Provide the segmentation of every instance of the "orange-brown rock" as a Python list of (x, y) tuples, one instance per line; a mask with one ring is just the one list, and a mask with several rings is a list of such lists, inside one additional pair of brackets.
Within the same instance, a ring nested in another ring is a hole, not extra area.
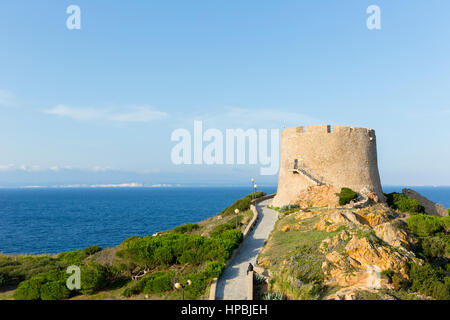
[(297, 201), (294, 202), (298, 203), (301, 207), (326, 207), (330, 206), (332, 207), (338, 205), (338, 196), (335, 194), (340, 192), (340, 190), (330, 185), (322, 185), (320, 186), (312, 186), (308, 187), (304, 190), (299, 192), (297, 197)]
[(403, 246), (401, 247), (409, 248), (411, 240), (407, 233), (404, 231), (399, 229), (389, 222), (376, 225), (373, 229), (378, 237), (384, 241), (392, 246), (397, 247)]
[(369, 208), (359, 209), (355, 212), (361, 217), (360, 221), (362, 220), (363, 223), (368, 225), (372, 227), (374, 227), (378, 225), (389, 221), (389, 218), (385, 210), (371, 210), (370, 207)]

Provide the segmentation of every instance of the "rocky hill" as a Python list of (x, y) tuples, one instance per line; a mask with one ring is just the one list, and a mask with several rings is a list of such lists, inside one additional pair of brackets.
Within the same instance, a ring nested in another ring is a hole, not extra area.
[[(449, 254), (449, 217), (435, 217), (424, 214), (421, 205), (405, 195), (389, 195), (396, 200), (390, 205), (368, 201), (363, 208), (355, 208), (356, 201), (344, 206), (329, 204), (325, 207), (314, 207), (314, 199), (323, 203), (323, 195), (329, 193), (329, 187), (319, 187), (318, 192), (309, 189), (309, 208), (302, 204), (285, 208), (276, 208), (280, 213), (280, 217), (258, 260), (259, 272), (266, 275), (269, 283), (268, 291), (279, 292), (289, 299), (426, 299), (450, 299)], [(400, 207), (406, 212), (393, 208)], [(404, 210), (404, 204), (410, 212)]]

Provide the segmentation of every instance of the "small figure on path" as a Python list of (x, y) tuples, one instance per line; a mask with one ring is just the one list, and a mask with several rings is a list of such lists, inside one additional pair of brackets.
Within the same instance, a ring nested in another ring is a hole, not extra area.
[(253, 266), (250, 262), (247, 270), (247, 276), (249, 272), (252, 271), (253, 271)]

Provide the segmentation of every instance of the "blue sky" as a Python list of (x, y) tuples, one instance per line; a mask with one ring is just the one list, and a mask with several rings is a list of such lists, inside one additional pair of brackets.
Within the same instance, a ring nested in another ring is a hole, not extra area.
[[(259, 166), (175, 166), (170, 162), (171, 132), (177, 128), (192, 129), (194, 120), (202, 120), (208, 128), (269, 128), (313, 124), (342, 124), (374, 128), (377, 134), (379, 167), (383, 185), (450, 185), (450, 40), (450, 2), (442, 0), (414, 1), (410, 0), (384, 1), (379, 0), (317, 1), (99, 1), (71, 0), (38, 1), (6, 0), (0, 3), (0, 186), (142, 182), (146, 184), (161, 183), (200, 184), (242, 184), (255, 175), (262, 183), (275, 184), (277, 177), (258, 177)], [(73, 3), (81, 8), (81, 30), (68, 30), (66, 8)], [(381, 8), (381, 30), (368, 30), (366, 8), (373, 3)]]

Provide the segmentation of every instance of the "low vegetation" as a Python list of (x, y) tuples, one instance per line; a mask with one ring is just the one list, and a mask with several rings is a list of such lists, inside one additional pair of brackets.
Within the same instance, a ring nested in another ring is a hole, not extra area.
[[(269, 269), (273, 275), (270, 284), (268, 294), (278, 293), (282, 294), (284, 299), (317, 300), (322, 298), (328, 292), (329, 288), (324, 285), (324, 274), (321, 267), (322, 263), (325, 259), (325, 255), (319, 250), (320, 243), (329, 236), (337, 234), (340, 230), (331, 232), (315, 230), (314, 225), (319, 221), (319, 217), (315, 216), (304, 220), (295, 231), (283, 231), (286, 225), (295, 225), (297, 222), (295, 215), (283, 216), (278, 220), (270, 237), (258, 258), (258, 263), (263, 266)], [(263, 293), (261, 299), (266, 299)], [(327, 209), (317, 209), (322, 211)]]
[(425, 213), (425, 208), (417, 200), (400, 193), (393, 192), (388, 194), (387, 193), (383, 194), (386, 196), (386, 200), (389, 206), (394, 209), (403, 212), (408, 212), (412, 214)]
[(353, 200), (357, 198), (358, 196), (356, 192), (349, 188), (344, 187), (343, 189), (342, 187), (340, 193), (335, 194), (339, 197), (339, 205), (343, 206), (349, 203)]
[[(53, 300), (86, 297), (101, 298), (104, 290), (118, 292), (111, 298), (132, 298), (141, 294), (153, 297), (175, 299), (180, 298), (181, 293), (174, 288), (174, 283), (192, 280), (192, 285), (186, 288), (184, 296), (188, 299), (200, 299), (206, 297), (207, 289), (213, 278), (220, 276), (224, 269), (225, 262), (229, 259), (234, 249), (239, 246), (243, 238), (242, 230), (253, 214), (249, 209), (251, 199), (266, 195), (262, 192), (256, 192), (237, 201), (220, 213), (221, 219), (215, 217), (199, 223), (187, 223), (154, 236), (139, 237), (135, 236), (126, 239), (118, 247), (105, 250), (96, 245), (83, 249), (65, 252), (54, 256), (44, 255), (34, 256), (4, 255), (0, 254), (0, 289), (15, 287), (13, 299), (24, 300)], [(81, 270), (81, 290), (67, 290), (66, 282), (70, 274), (66, 273), (67, 266), (78, 265)], [(135, 280), (130, 280), (132, 275), (141, 275)], [(239, 216), (233, 212), (237, 207), (240, 211)], [(109, 259), (100, 258), (109, 254)]]
[(244, 211), (249, 210), (252, 199), (255, 199), (266, 195), (267, 194), (261, 191), (257, 191), (240, 199), (235, 202), (230, 206), (223, 210), (220, 214), (224, 216), (232, 215), (235, 214), (235, 209), (237, 209), (241, 211)]
[[(325, 208), (295, 212), (300, 209), (284, 208), (275, 208), (279, 211), (294, 212), (288, 215), (281, 215), (271, 235), (258, 258), (258, 264), (262, 267), (269, 269), (271, 275), (268, 287), (256, 294), (263, 300), (265, 295), (282, 294), (285, 299), (321, 299), (332, 296), (339, 291), (340, 296), (349, 292), (346, 288), (333, 285), (333, 279), (326, 278), (332, 274), (328, 271), (345, 270), (349, 276), (357, 275), (353, 259), (349, 256), (347, 245), (350, 240), (365, 239), (374, 247), (383, 247), (403, 256), (405, 249), (389, 244), (380, 237), (380, 230), (367, 225), (351, 224), (325, 230), (333, 224), (324, 225), (325, 229), (315, 228), (323, 217), (330, 217), (331, 211)], [(354, 299), (374, 300), (383, 299), (433, 299), (450, 300), (450, 234), (450, 218), (426, 215), (422, 206), (417, 201), (402, 194), (387, 194), (392, 211), (382, 206), (374, 206), (363, 212), (354, 211), (376, 225), (390, 224), (410, 241), (408, 249), (419, 259), (409, 259), (405, 264), (402, 273), (389, 269), (381, 271), (381, 277), (391, 285), (388, 289), (354, 291)], [(342, 190), (339, 198), (346, 198), (345, 203), (354, 197), (350, 192)], [(405, 215), (399, 214), (395, 210), (410, 213)], [(337, 212), (344, 212), (345, 210), (337, 208)], [(336, 269), (335, 261), (341, 269)], [(339, 255), (343, 260), (336, 259)], [(329, 259), (326, 255), (332, 253)]]

